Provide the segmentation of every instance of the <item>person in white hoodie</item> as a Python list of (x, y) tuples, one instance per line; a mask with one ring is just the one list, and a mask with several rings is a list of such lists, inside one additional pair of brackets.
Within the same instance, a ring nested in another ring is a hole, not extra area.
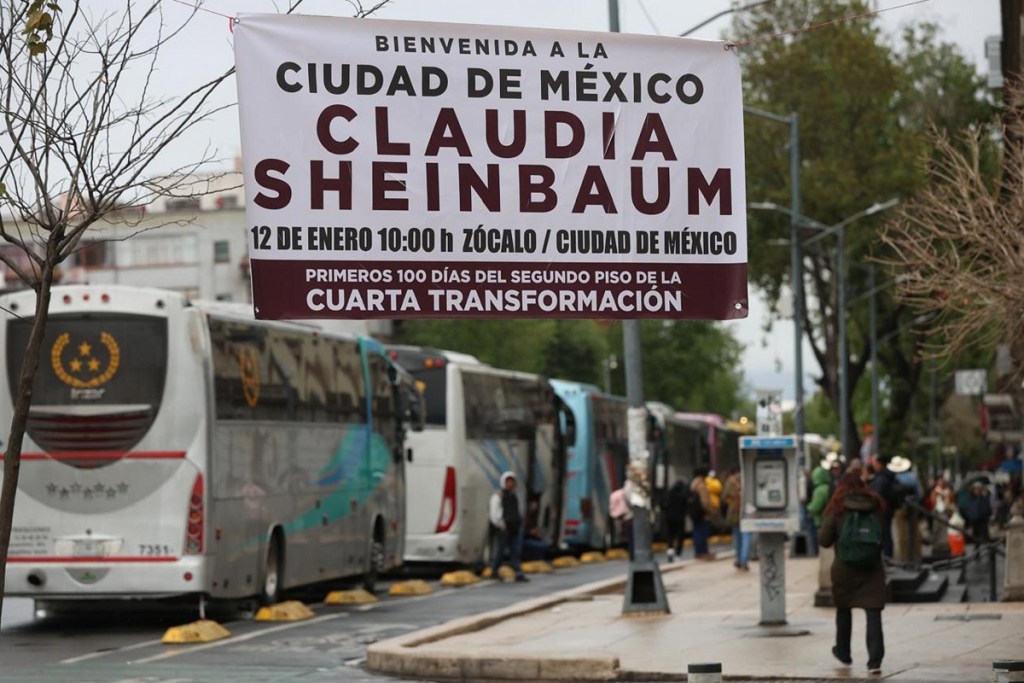
[(516, 490), (517, 483), (515, 473), (506, 470), (500, 477), (500, 489), (492, 494), (489, 506), (489, 517), (495, 542), (491, 559), (491, 578), (499, 579), (498, 570), (507, 551), (509, 558), (509, 563), (515, 572), (515, 581), (524, 583), (529, 580), (522, 571), (521, 561), (523, 542), (523, 518)]

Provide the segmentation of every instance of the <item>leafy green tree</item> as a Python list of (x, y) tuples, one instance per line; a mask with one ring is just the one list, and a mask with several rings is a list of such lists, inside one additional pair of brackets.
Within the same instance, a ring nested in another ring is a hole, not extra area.
[(481, 361), (498, 367), (540, 374), (544, 369), (544, 349), (555, 328), (555, 320), (484, 320), (462, 319), (427, 319), (409, 321), (404, 323), (400, 343), (426, 346), (473, 355)]
[[(736, 15), (733, 32), (738, 42), (754, 41), (740, 48), (744, 71), (745, 100), (748, 105), (783, 115), (794, 112), (799, 115), (802, 213), (829, 226), (892, 197), (911, 198), (928, 180), (919, 161), (930, 149), (928, 128), (953, 129), (984, 125), (991, 112), (980, 79), (955, 46), (942, 42), (934, 25), (911, 26), (895, 41), (884, 35), (877, 18), (861, 18), (769, 40), (763, 37), (866, 12), (870, 7), (862, 0), (778, 0)], [(804, 250), (805, 291), (804, 326), (820, 371), (817, 382), (836, 410), (839, 404), (838, 318), (847, 316), (849, 386), (851, 395), (867, 369), (869, 357), (868, 306), (856, 295), (867, 290), (867, 270), (859, 266), (885, 255), (878, 234), (888, 216), (878, 214), (855, 221), (845, 231), (849, 290), (847, 311), (838, 311), (834, 243), (830, 239)], [(879, 335), (894, 340), (878, 349), (889, 397), (888, 434), (905, 422), (922, 372), (918, 354), (923, 332), (911, 323), (912, 313), (883, 285), (894, 280), (898, 271), (878, 267), (877, 282), (884, 286), (877, 292)], [(789, 154), (786, 135), (778, 124), (750, 115), (746, 128), (748, 197), (753, 201), (787, 205), (790, 197)], [(774, 302), (788, 294), (791, 273), (789, 248), (751, 249), (751, 280)], [(749, 243), (776, 244), (789, 238), (789, 217), (758, 212), (750, 216)], [(805, 227), (801, 240), (808, 240), (815, 231)]]
[(607, 356), (607, 343), (594, 321), (576, 320), (557, 320), (554, 325), (554, 329), (543, 350), (543, 375), (554, 378), (570, 378), (577, 381), (592, 383), (603, 387), (602, 362)]
[[(619, 358), (617, 369), (611, 374), (613, 394), (626, 395), (621, 325), (583, 320), (407, 320), (401, 331), (399, 342), (468, 353), (491, 365), (604, 386), (602, 361), (612, 352)], [(737, 411), (751, 415), (751, 405), (743, 399), (742, 346), (721, 324), (705, 321), (642, 321), (641, 327), (645, 399), (653, 401), (662, 401), (682, 410), (714, 412), (728, 416)]]
[[(729, 416), (736, 410), (749, 410), (750, 406), (743, 400), (742, 355), (743, 347), (721, 324), (705, 321), (641, 321), (642, 360), (645, 400), (660, 401), (684, 411), (711, 412)], [(613, 391), (625, 395), (624, 373), (614, 375)], [(613, 347), (619, 358), (623, 358), (621, 332), (612, 336)]]

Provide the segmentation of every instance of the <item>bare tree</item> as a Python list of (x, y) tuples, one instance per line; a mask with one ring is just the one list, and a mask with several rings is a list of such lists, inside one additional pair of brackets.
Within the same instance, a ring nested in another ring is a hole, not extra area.
[[(196, 172), (215, 157), (210, 148), (156, 180), (150, 178), (171, 147), (199, 124), (231, 104), (218, 103), (213, 96), (234, 73), (233, 68), (211, 76), (200, 76), (191, 88), (171, 96), (161, 95), (157, 63), (166, 47), (179, 38), (202, 9), (196, 6), (188, 10), (156, 0), (108, 4), (63, 0), (8, 1), (0, 4), (0, 75), (5, 85), (0, 97), (0, 246), (0, 262), (37, 293), (35, 308), (14, 397), (14, 411), (3, 457), (3, 480), (0, 495), (0, 588), (4, 583), (23, 442), (53, 285), (61, 263), (74, 252), (89, 228), (138, 220), (138, 213), (125, 208), (145, 206), (161, 195), (192, 196), (205, 192), (203, 184), (196, 184)], [(365, 17), (386, 4), (387, 0), (366, 4), (352, 0), (354, 16)], [(275, 7), (279, 13), (292, 13), (303, 0), (288, 0), (287, 7)]]
[[(1009, 339), (1016, 369), (1024, 367), (1024, 243), (1024, 147), (1015, 144), (1002, 147), (1002, 186), (992, 172), (986, 172), (986, 158), (991, 156), (993, 128), (984, 127), (966, 131), (958, 141), (935, 131), (932, 135), (934, 152), (925, 163), (930, 181), (913, 200), (901, 207), (897, 218), (883, 230), (882, 239), (892, 252), (884, 261), (902, 273), (896, 294), (919, 314), (929, 318), (929, 343), (922, 349), (925, 356), (950, 359), (981, 344), (990, 347)], [(1024, 134), (1024, 109), (1012, 108), (1004, 117), (1003, 137)]]

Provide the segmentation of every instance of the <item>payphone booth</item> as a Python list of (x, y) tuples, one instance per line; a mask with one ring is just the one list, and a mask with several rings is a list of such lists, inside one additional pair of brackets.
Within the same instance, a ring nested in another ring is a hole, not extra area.
[(743, 532), (758, 532), (790, 533), (799, 531), (799, 489), (800, 473), (797, 461), (797, 438), (790, 436), (777, 437), (742, 437), (740, 442), (741, 452), (741, 471), (743, 494), (743, 503), (740, 527)]
[(797, 460), (798, 446), (797, 438), (792, 436), (741, 437), (740, 444), (743, 501), (740, 531), (757, 533), (761, 588), (761, 626), (786, 625), (785, 590), (785, 542), (787, 534), (799, 531), (799, 491), (800, 472)]

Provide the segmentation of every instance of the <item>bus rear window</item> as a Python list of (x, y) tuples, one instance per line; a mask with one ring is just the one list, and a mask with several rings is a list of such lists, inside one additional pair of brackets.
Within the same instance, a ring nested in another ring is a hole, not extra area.
[(445, 368), (423, 369), (417, 372), (410, 372), (416, 382), (417, 386), (423, 393), (426, 409), (425, 423), (433, 425), (446, 425), (446, 372)]
[[(167, 359), (167, 320), (148, 316), (120, 315), (53, 315), (48, 321), (40, 362), (33, 389), (33, 399), (27, 432), (39, 446), (51, 454), (81, 451), (124, 451), (136, 444), (149, 429), (159, 409), (165, 383)], [(10, 320), (7, 332), (7, 367), (11, 396), (15, 397), (25, 348), (30, 332), (30, 320)]]
[(387, 351), (390, 357), (413, 377), (419, 390), (423, 393), (426, 411), (425, 424), (444, 426), (446, 423), (447, 363), (444, 357), (436, 352), (425, 351), (421, 349), (399, 347), (388, 347)]

